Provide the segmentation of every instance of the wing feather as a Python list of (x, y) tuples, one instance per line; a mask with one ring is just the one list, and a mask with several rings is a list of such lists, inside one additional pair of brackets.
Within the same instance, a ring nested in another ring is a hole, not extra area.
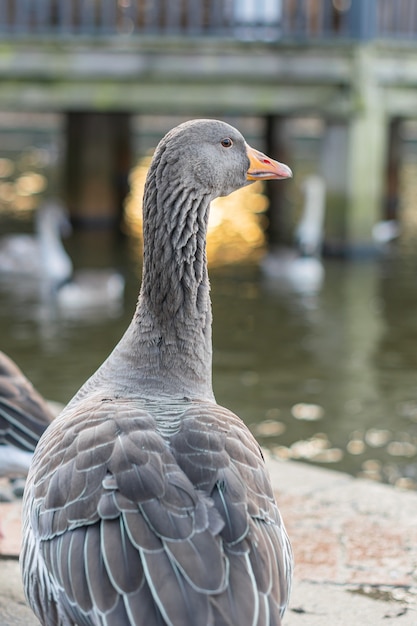
[[(230, 563), (229, 583), (226, 589), (223, 593), (216, 596), (212, 596), (211, 600), (216, 611), (220, 615), (227, 616), (226, 624), (243, 624), (253, 626), (258, 624), (259, 606), (259, 598), (255, 580), (248, 560), (249, 558), (247, 553), (243, 554), (229, 553), (228, 556)], [(214, 623), (224, 623), (218, 620)]]
[(209, 606), (208, 596), (195, 590), (181, 574), (177, 567), (164, 550), (158, 552), (142, 552), (145, 573), (153, 597), (167, 624), (186, 626), (194, 626), (196, 622), (196, 615), (200, 624), (208, 625), (212, 623)]
[[(160, 435), (156, 418), (134, 401), (85, 401), (63, 413), (44, 435), (36, 452), (29, 483), (33, 532), (50, 577), (50, 595), (60, 606), (60, 612), (76, 623), (95, 623), (108, 626), (123, 624), (190, 626), (198, 622), (206, 625), (237, 624), (241, 626), (278, 626), (287, 599), (291, 552), (265, 469), (259, 446), (239, 418), (214, 403), (188, 402), (183, 411), (179, 429), (168, 439)], [(34, 586), (33, 596), (45, 597)], [(36, 559), (31, 559), (33, 570), (37, 568)]]
[(107, 572), (113, 586), (115, 587), (119, 594), (130, 593), (140, 589), (144, 583), (144, 572), (139, 552), (130, 540), (122, 525), (122, 518), (112, 520), (103, 520), (100, 525), (101, 537), (101, 549)]
[(198, 533), (191, 538), (185, 541), (168, 541), (164, 542), (164, 546), (167, 553), (192, 587), (202, 593), (221, 593), (227, 584), (228, 574), (228, 563), (221, 549), (219, 549), (219, 540), (208, 533)]
[[(101, 549), (101, 542), (99, 525), (95, 524), (87, 528), (84, 546), (84, 559), (83, 563), (85, 570), (87, 585), (94, 605), (102, 614), (111, 611), (115, 606), (118, 600), (119, 596), (109, 577)], [(66, 593), (69, 594), (69, 589), (64, 578), (63, 585)]]
[(143, 585), (141, 588), (132, 593), (128, 594), (124, 597), (126, 609), (131, 623), (132, 625), (141, 624), (148, 626), (166, 626), (166, 623), (154, 600), (150, 589), (148, 585)]
[(79, 606), (83, 612), (88, 613), (92, 607), (92, 601), (87, 582), (86, 572), (84, 568), (79, 566), (83, 561), (87, 528), (78, 528), (70, 533), (71, 538), (71, 542), (68, 548), (68, 570), (72, 592), (75, 604)]
[(45, 401), (11, 359), (0, 351), (0, 443), (7, 443), (25, 451), (33, 452), (41, 436), (54, 417), (53, 413)]

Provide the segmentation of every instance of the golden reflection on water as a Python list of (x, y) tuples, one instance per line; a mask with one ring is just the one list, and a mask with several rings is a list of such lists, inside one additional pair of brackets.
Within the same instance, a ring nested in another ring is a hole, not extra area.
[(417, 169), (417, 156), (409, 155), (406, 163), (403, 164), (401, 172), (401, 212), (400, 216), (401, 230), (400, 242), (402, 251), (405, 254), (412, 253), (416, 250), (417, 230), (416, 191)]
[(37, 150), (32, 150), (30, 154), (24, 154), (15, 164), (10, 158), (0, 158), (0, 212), (18, 215), (22, 212), (32, 211), (39, 205), (39, 194), (41, 194), (48, 188), (48, 182), (46, 174), (35, 170), (35, 168), (44, 169), (42, 163), (35, 156)]
[[(259, 259), (262, 253), (265, 242), (265, 237), (263, 228), (268, 201), (263, 191), (263, 183), (257, 182), (226, 197), (216, 199), (211, 206), (207, 240), (207, 253), (209, 264), (213, 266), (244, 261), (253, 261)], [(132, 172), (130, 179), (130, 192), (125, 205), (125, 220), (128, 232), (142, 243), (142, 199), (145, 181), (151, 157), (147, 156), (142, 159)]]

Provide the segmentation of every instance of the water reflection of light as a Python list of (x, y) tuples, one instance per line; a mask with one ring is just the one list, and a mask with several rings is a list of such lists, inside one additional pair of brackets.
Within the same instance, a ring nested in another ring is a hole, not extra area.
[(365, 435), (365, 440), (368, 446), (375, 448), (382, 447), (388, 443), (392, 436), (392, 432), (386, 429), (382, 429), (372, 428), (367, 431)]
[(347, 444), (346, 448), (348, 453), (352, 455), (359, 455), (364, 453), (366, 448), (366, 446), (364, 442), (361, 438), (351, 438)]
[(9, 203), (13, 202), (16, 196), (16, 192), (14, 183), (9, 182), (5, 182), (0, 184), (0, 201), (5, 203)]
[[(212, 203), (209, 224), (207, 242), (207, 251), (208, 261), (211, 266), (248, 260), (252, 261), (258, 259), (261, 255), (265, 239), (262, 227), (262, 215), (267, 207), (267, 199), (262, 190), (262, 184), (257, 182), (226, 197), (217, 199)], [(141, 205), (145, 180), (151, 157), (145, 157), (133, 171), (131, 177), (131, 192), (127, 200), (125, 208), (125, 218), (129, 233), (141, 241), (142, 235), (142, 216)]]
[[(26, 170), (14, 180), (5, 180), (0, 183), (0, 212), (7, 212), (18, 213), (24, 211), (33, 211), (38, 205), (39, 201), (37, 196), (47, 189), (47, 178), (43, 174), (30, 170)], [(1, 161), (7, 161), (7, 158), (0, 160), (0, 179), (2, 165)]]
[(252, 432), (257, 436), (262, 437), (275, 437), (279, 436), (284, 433), (286, 429), (286, 425), (282, 422), (270, 419), (261, 421), (257, 424), (252, 424), (251, 427)]
[(28, 196), (42, 192), (46, 186), (46, 178), (41, 174), (35, 173), (37, 172), (27, 171), (22, 174), (16, 181), (16, 190), (18, 195), (24, 196)]
[(0, 158), (0, 178), (5, 178), (11, 176), (13, 173), (15, 168), (14, 164), (12, 160), (7, 158)]
[(345, 453), (340, 448), (332, 447), (330, 441), (325, 433), (318, 433), (306, 440), (299, 440), (295, 442), (290, 446), (276, 446), (272, 448), (273, 453), (280, 458), (284, 459), (305, 460), (326, 464), (331, 463), (339, 463), (342, 459)]
[(300, 420), (312, 421), (316, 421), (321, 419), (324, 414), (324, 410), (321, 406), (314, 404), (298, 403), (292, 407), (291, 412), (293, 417)]

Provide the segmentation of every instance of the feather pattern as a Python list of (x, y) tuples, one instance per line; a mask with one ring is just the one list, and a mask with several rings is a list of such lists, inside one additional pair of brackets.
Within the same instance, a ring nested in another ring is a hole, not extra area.
[[(113, 353), (48, 428), (38, 444), (28, 479), (24, 505), (24, 537), (21, 560), (26, 597), (42, 624), (105, 626), (191, 626), (197, 622), (206, 625), (279, 626), (288, 598), (292, 564), (291, 548), (273, 494), (259, 445), (239, 418), (215, 402), (211, 384), (211, 315), (205, 255), (206, 222), (210, 199), (244, 185), (248, 166), (245, 145), (239, 132), (224, 123), (201, 121), (177, 127), (160, 143), (150, 169), (145, 192), (144, 220), (145, 242), (143, 283), (134, 319)], [(219, 147), (225, 135), (232, 137), (237, 151), (226, 154)]]
[(12, 360), (0, 351), (0, 443), (9, 444), (26, 451), (33, 452), (40, 437), (53, 418), (53, 414), (44, 400)]
[(4, 353), (0, 351), (0, 476), (26, 476), (32, 459), (33, 452), (40, 437), (53, 418), (53, 414), (48, 405), (12, 360)]

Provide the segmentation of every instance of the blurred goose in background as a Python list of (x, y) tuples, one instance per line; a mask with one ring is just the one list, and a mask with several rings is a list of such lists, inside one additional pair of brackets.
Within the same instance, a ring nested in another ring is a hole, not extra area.
[(14, 362), (4, 353), (0, 351), (0, 476), (26, 476), (36, 446), (40, 437), (53, 418), (55, 414), (47, 403), (36, 390)]
[(97, 309), (117, 312), (121, 311), (122, 307), (125, 285), (125, 279), (120, 273), (112, 269), (80, 269), (75, 272), (72, 279), (60, 286), (53, 295), (59, 307), (68, 315), (76, 315), (81, 313), (90, 311), (94, 313)]
[[(3, 237), (0, 241), (0, 274), (8, 278), (18, 276), (36, 278), (36, 284), (20, 284), (16, 287), (32, 293), (36, 288), (43, 301), (52, 306), (56, 305), (66, 313), (79, 315), (86, 311), (108, 308), (118, 311), (122, 305), (125, 283), (124, 277), (114, 269), (80, 269), (73, 272), (73, 264), (62, 243), (61, 235), (71, 232), (71, 226), (65, 209), (57, 202), (50, 201), (38, 209), (36, 216), (36, 235), (17, 234)], [(13, 288), (13, 281), (9, 286)]]
[(36, 228), (36, 235), (22, 234), (13, 234), (5, 236), (0, 239), (0, 274), (8, 276), (26, 276), (58, 286), (71, 277), (72, 273), (72, 263), (62, 243), (61, 236), (67, 233), (70, 226), (65, 210), (59, 203), (50, 201), (46, 203), (38, 209), (35, 220)]
[(201, 625), (279, 626), (288, 600), (292, 568), (292, 554), (260, 448), (250, 431), (236, 415), (216, 403), (212, 387), (211, 307), (206, 256), (206, 235), (210, 200), (238, 189), (255, 180), (289, 178), (291, 170), (248, 146), (237, 129), (217, 120), (195, 120), (176, 127), (163, 138), (156, 149), (146, 180), (143, 205), (144, 259), (141, 291), (132, 323), (112, 353), (44, 433), (36, 450), (26, 485), (21, 563), (26, 597), (41, 623), (61, 626), (88, 624), (112, 626), (190, 626)]
[(383, 253), (390, 251), (392, 243), (398, 239), (401, 233), (401, 228), (400, 223), (397, 219), (381, 220), (375, 224), (372, 229), (372, 237), (378, 251)]
[(315, 174), (306, 178), (303, 184), (304, 202), (301, 218), (295, 231), (295, 248), (280, 248), (271, 251), (265, 255), (260, 264), (262, 273), (267, 280), (270, 287), (288, 289), (302, 293), (314, 293), (321, 289), (324, 278), (324, 269), (321, 259), (321, 250), (323, 239), (323, 233), (325, 210), (325, 184), (323, 179)]

